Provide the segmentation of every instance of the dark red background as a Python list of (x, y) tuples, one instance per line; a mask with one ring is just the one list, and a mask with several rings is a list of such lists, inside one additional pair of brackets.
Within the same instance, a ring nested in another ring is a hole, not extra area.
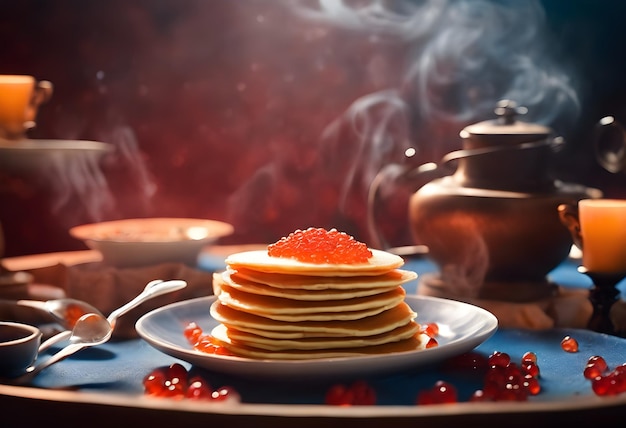
[[(175, 216), (209, 218), (233, 222), (237, 231), (226, 243), (271, 242), (297, 228), (313, 226), (336, 227), (366, 241), (370, 239), (364, 224), (366, 204), (359, 180), (342, 194), (358, 146), (348, 131), (338, 140), (319, 143), (325, 127), (342, 115), (354, 100), (371, 92), (398, 86), (407, 63), (409, 46), (401, 42), (373, 42), (367, 34), (298, 19), (273, 1), (138, 0), (80, 1), (0, 0), (0, 74), (29, 74), (55, 83), (53, 99), (41, 108), (33, 138), (86, 139), (118, 144), (124, 135), (137, 144), (132, 163), (115, 156), (103, 159), (102, 168), (115, 203), (102, 209), (97, 220), (139, 216)], [(622, 22), (616, 1), (562, 1), (543, 1), (551, 30), (562, 49), (561, 54), (575, 70), (583, 104), (581, 119), (568, 131), (568, 148), (556, 167), (563, 178), (603, 188), (608, 196), (621, 196), (625, 177), (602, 172), (591, 157), (591, 128), (602, 115), (615, 114), (626, 121), (625, 58), (611, 46), (623, 46)], [(53, 209), (57, 195), (45, 184), (28, 174), (4, 173), (0, 173), (0, 218), (6, 234), (6, 256), (84, 248), (66, 233), (70, 226), (95, 220), (76, 195), (59, 209)], [(433, 123), (415, 131), (434, 145), (421, 148), (419, 161), (433, 160), (456, 148), (462, 123), (449, 124)], [(401, 201), (390, 205), (381, 223), (395, 245), (411, 242), (406, 227), (405, 208)], [(393, 152), (388, 159), (377, 159), (381, 166), (400, 156)]]

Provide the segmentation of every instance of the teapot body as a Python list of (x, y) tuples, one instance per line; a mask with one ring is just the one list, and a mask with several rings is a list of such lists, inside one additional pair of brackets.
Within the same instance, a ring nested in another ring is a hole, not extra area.
[[(430, 258), (439, 266), (443, 280), (448, 282), (446, 293), (454, 297), (466, 297), (505, 300), (534, 300), (547, 291), (542, 285), (536, 289), (529, 288), (527, 284), (544, 284), (548, 273), (566, 259), (572, 244), (571, 234), (561, 223), (558, 213), (558, 205), (565, 203), (576, 203), (579, 199), (599, 197), (599, 191), (575, 184), (556, 182), (550, 187), (538, 192), (513, 191), (504, 189), (468, 187), (457, 180), (457, 176), (453, 175), (431, 181), (412, 195), (409, 204), (409, 218), (412, 233), (415, 241), (428, 247)], [(516, 284), (524, 284), (524, 289), (516, 289)]]
[(580, 199), (597, 198), (603, 196), (599, 190), (576, 184), (559, 182), (552, 177), (551, 162), (555, 151), (562, 143), (562, 138), (551, 138), (551, 130), (540, 125), (527, 124), (513, 119), (519, 108), (511, 101), (502, 101), (496, 110), (500, 118), (471, 125), (462, 130), (463, 149), (444, 156), (444, 163), (456, 162), (456, 170), (450, 175), (438, 178), (421, 187), (410, 197), (408, 214), (414, 243), (428, 247), (429, 257), (440, 267), (440, 277), (437, 281), (438, 294), (445, 297), (527, 301), (541, 299), (551, 292), (546, 275), (568, 257), (572, 244), (571, 235), (561, 222), (558, 211), (559, 204), (576, 204)]

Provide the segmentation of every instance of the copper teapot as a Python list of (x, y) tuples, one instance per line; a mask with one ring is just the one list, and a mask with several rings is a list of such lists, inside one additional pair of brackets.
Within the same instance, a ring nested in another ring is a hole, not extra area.
[[(512, 101), (503, 100), (495, 107), (496, 118), (468, 126), (460, 132), (464, 148), (447, 154), (437, 167), (456, 165), (453, 173), (439, 177), (427, 183), (410, 196), (408, 214), (411, 232), (414, 242), (428, 249), (428, 257), (438, 265), (438, 275), (422, 277), (418, 291), (423, 294), (462, 299), (488, 299), (521, 302), (537, 300), (550, 295), (554, 289), (546, 275), (567, 257), (572, 245), (571, 235), (560, 221), (557, 208), (564, 203), (575, 203), (580, 199), (602, 197), (600, 190), (577, 184), (559, 181), (552, 176), (551, 161), (564, 142), (547, 127), (518, 120), (517, 116), (527, 111)], [(415, 170), (406, 172), (410, 176), (416, 176), (430, 167), (420, 166)]]

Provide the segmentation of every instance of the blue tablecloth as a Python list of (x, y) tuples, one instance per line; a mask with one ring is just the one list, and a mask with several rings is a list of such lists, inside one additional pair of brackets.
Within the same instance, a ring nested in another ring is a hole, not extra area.
[[(297, 380), (280, 382), (272, 382), (234, 377), (193, 367), (187, 363), (161, 353), (140, 339), (111, 342), (97, 348), (87, 349), (44, 371), (34, 381), (35, 386), (46, 388), (64, 388), (126, 394), (142, 394), (142, 378), (155, 368), (179, 362), (192, 371), (203, 375), (213, 386), (232, 385), (240, 392), (244, 401), (252, 403), (302, 403), (321, 404), (326, 390), (334, 382), (352, 382), (354, 378), (336, 379), (302, 383)], [(617, 365), (626, 362), (626, 340), (582, 330), (557, 329), (546, 331), (527, 331), (515, 329), (499, 329), (494, 335), (475, 350), (487, 356), (496, 350), (511, 354), (512, 359), (519, 359), (527, 350), (537, 353), (541, 374), (542, 393), (535, 400), (558, 400), (569, 397), (592, 394), (589, 382), (581, 374), (589, 355), (602, 354), (610, 365)], [(377, 391), (379, 405), (413, 405), (418, 391), (430, 387), (436, 380), (448, 380), (459, 387), (462, 401), (481, 386), (481, 379), (470, 371), (457, 372), (445, 369), (443, 363), (390, 375), (369, 377), (366, 373), (360, 377), (369, 381)], [(567, 260), (550, 274), (552, 280), (565, 286), (574, 287), (589, 287), (591, 280), (576, 271), (577, 261)], [(436, 271), (436, 267), (426, 259), (407, 260), (406, 268), (414, 270), (419, 274)], [(560, 346), (560, 341), (566, 334), (576, 337), (580, 344), (580, 351), (576, 353), (565, 353)], [(220, 269), (222, 261), (214, 259), (203, 259), (199, 265), (204, 269)], [(415, 291), (416, 283), (407, 285), (409, 293)]]

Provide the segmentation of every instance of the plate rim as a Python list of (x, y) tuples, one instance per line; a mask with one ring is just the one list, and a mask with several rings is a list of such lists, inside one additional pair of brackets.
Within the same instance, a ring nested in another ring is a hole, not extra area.
[[(207, 301), (207, 318), (215, 321), (208, 311), (208, 303), (216, 300), (217, 296), (212, 295), (193, 298), (165, 305), (148, 312), (139, 318), (134, 325), (139, 336), (149, 344), (159, 351), (210, 370), (216, 370), (233, 375), (260, 377), (275, 377), (279, 374), (291, 376), (298, 370), (331, 364), (335, 365), (334, 370), (328, 370), (328, 376), (336, 375), (340, 369), (356, 361), (366, 366), (362, 369), (352, 368), (348, 374), (341, 370), (342, 374), (348, 375), (363, 371), (373, 374), (371, 366), (383, 359), (388, 360), (402, 360), (418, 353), (423, 353), (431, 358), (421, 358), (421, 364), (404, 364), (398, 368), (392, 367), (387, 369), (381, 368), (375, 372), (397, 372), (422, 365), (430, 364), (436, 361), (439, 354), (444, 358), (463, 353), (475, 348), (494, 334), (498, 328), (498, 320), (493, 314), (485, 309), (472, 304), (455, 300), (429, 296), (422, 296), (414, 295), (406, 296), (405, 300), (411, 307), (412, 301), (433, 301), (441, 304), (468, 307), (486, 321), (484, 326), (475, 334), (469, 337), (454, 338), (445, 344), (433, 348), (387, 354), (298, 360), (286, 360), (256, 359), (234, 356), (228, 356), (208, 354), (192, 349), (182, 349), (153, 336), (145, 331), (144, 324), (151, 318), (163, 312), (172, 311), (182, 307), (197, 304), (202, 301)], [(250, 366), (262, 365), (271, 369), (266, 373), (249, 373)], [(468, 344), (460, 350), (452, 352), (450, 346), (457, 347), (463, 339)], [(303, 379), (310, 376), (321, 376), (315, 369), (312, 374), (299, 373)], [(195, 363), (197, 358), (204, 362), (212, 362), (206, 365)], [(279, 368), (288, 369), (279, 373), (273, 371)], [(240, 372), (238, 367), (245, 367)]]

